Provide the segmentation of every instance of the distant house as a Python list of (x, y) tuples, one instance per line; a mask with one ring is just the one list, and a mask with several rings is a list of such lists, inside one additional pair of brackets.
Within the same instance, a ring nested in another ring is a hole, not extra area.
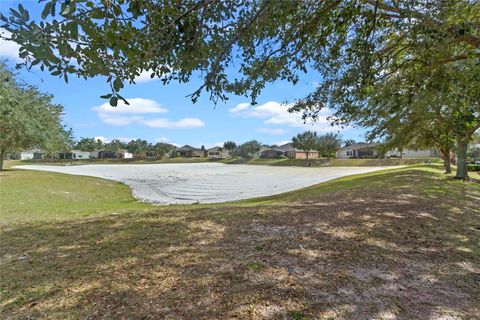
[(90, 153), (90, 158), (95, 159), (131, 159), (133, 158), (133, 154), (125, 150), (116, 151), (106, 150), (98, 150)]
[(212, 147), (214, 148), (207, 149), (207, 157), (211, 159), (221, 159), (228, 158), (230, 155), (229, 151), (221, 147)]
[(176, 149), (176, 152), (182, 157), (203, 157), (204, 155), (204, 151), (201, 151), (203, 150), (187, 145), (185, 145), (181, 147)]
[(145, 158), (148, 159), (155, 159), (159, 158), (159, 154), (158, 156), (157, 152), (153, 151), (146, 151), (144, 155)]
[(280, 158), (285, 155), (285, 152), (284, 151), (277, 148), (262, 148), (262, 150), (260, 150), (260, 158), (267, 159), (273, 159)]
[(131, 159), (133, 158), (133, 154), (125, 150), (120, 150), (120, 151), (116, 153), (116, 157), (122, 159)]
[(91, 152), (91, 158), (100, 159), (115, 159), (117, 156), (116, 152), (108, 150), (99, 150)]
[(319, 157), (319, 151), (315, 150), (311, 150), (307, 152), (303, 150), (300, 150), (294, 147), (291, 143), (288, 143), (278, 147), (277, 149), (283, 151), (285, 156), (292, 159), (318, 159)]
[(345, 147), (336, 152), (336, 156), (338, 159), (361, 158), (376, 158), (380, 155), (376, 149), (377, 145), (373, 143), (356, 143)]
[(388, 158), (392, 157), (403, 158), (437, 158), (441, 155), (440, 154), (437, 150), (429, 149), (416, 149), (418, 150), (412, 149), (402, 149), (404, 150), (395, 149), (387, 152), (385, 155)]
[(480, 164), (480, 144), (472, 144), (470, 148), (471, 148), (471, 155), (473, 163), (475, 163)]
[(43, 154), (41, 150), (37, 149), (31, 149), (33, 150), (28, 150), (20, 152), (20, 160), (36, 160), (41, 159), (43, 158)]
[(78, 150), (73, 150), (66, 152), (62, 152), (58, 153), (59, 160), (60, 159), (72, 159), (76, 160), (83, 159), (90, 159), (90, 152)]

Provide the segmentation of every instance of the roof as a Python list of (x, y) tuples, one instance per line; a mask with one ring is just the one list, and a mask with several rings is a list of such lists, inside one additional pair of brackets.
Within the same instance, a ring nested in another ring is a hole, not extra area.
[(215, 152), (220, 150), (218, 149), (226, 150), (222, 147), (220, 146), (217, 146), (207, 149), (207, 151), (211, 151)]
[[(276, 149), (285, 152), (306, 152), (303, 150), (299, 150), (301, 149), (295, 148), (293, 147), (292, 143), (287, 143), (287, 144), (280, 146)], [(309, 149), (309, 153), (315, 152), (319, 152), (316, 150), (311, 149), (310, 151)]]
[(288, 143), (278, 147), (278, 149), (283, 151), (286, 152), (296, 151), (296, 147), (295, 149), (291, 143)]
[(76, 150), (72, 150), (69, 152), (74, 153), (91, 153), (88, 151)]
[(260, 152), (273, 151), (280, 152), (284, 153), (282, 152), (286, 152), (285, 151), (278, 148), (267, 148), (260, 150)]
[(192, 146), (189, 145), (185, 145), (181, 147), (176, 149), (178, 151), (200, 151), (200, 149), (192, 147)]
[(377, 146), (377, 144), (373, 143), (356, 143), (342, 148), (341, 147), (340, 151), (351, 150), (357, 150), (373, 148)]
[(21, 153), (36, 153), (43, 152), (39, 149), (35, 148), (36, 149), (33, 149), (21, 151)]

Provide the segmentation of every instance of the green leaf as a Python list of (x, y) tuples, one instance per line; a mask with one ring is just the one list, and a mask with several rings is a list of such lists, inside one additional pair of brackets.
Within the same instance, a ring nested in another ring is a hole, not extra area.
[(110, 98), (110, 105), (116, 107), (118, 104), (118, 98), (114, 96)]
[(108, 94), (100, 96), (102, 99), (110, 99), (112, 96), (112, 94)]
[(117, 92), (121, 90), (120, 89), (124, 87), (122, 80), (120, 78), (116, 78), (113, 83), (114, 90)]

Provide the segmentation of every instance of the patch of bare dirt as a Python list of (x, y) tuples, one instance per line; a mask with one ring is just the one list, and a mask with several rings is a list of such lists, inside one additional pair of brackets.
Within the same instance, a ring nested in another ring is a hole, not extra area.
[[(480, 216), (480, 207), (473, 199), (480, 194), (478, 189), (464, 189), (462, 197), (431, 196), (408, 187), (397, 188), (394, 193), (390, 188), (362, 189), (317, 195), (301, 201), (269, 206), (227, 206), (198, 209), (167, 209), (144, 215), (119, 215), (79, 222), (63, 223), (61, 228), (53, 224), (27, 225), (4, 231), (2, 245), (2, 284), (1, 313), (5, 319), (19, 318), (154, 319), (478, 319), (480, 314), (480, 232), (476, 230)], [(413, 175), (403, 177), (405, 183), (425, 183)], [(26, 254), (28, 260), (13, 259)]]

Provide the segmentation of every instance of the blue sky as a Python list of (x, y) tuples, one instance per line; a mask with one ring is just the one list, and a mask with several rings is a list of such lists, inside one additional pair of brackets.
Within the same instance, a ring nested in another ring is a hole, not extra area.
[[(315, 130), (320, 133), (337, 132), (340, 128), (332, 128), (324, 118), (314, 124), (303, 124), (300, 114), (289, 114), (282, 102), (301, 98), (314, 89), (315, 84), (318, 80), (318, 74), (310, 72), (301, 77), (301, 81), (296, 86), (280, 81), (267, 85), (257, 100), (258, 104), (254, 106), (248, 104), (249, 98), (233, 96), (225, 103), (220, 102), (216, 106), (208, 98), (208, 94), (204, 94), (194, 105), (187, 96), (200, 86), (201, 78), (195, 77), (187, 84), (172, 83), (165, 87), (159, 80), (151, 80), (147, 74), (139, 79), (135, 85), (126, 85), (121, 93), (131, 104), (130, 108), (121, 104), (115, 110), (100, 96), (109, 92), (109, 88), (103, 77), (85, 80), (70, 77), (68, 85), (61, 79), (37, 69), (30, 71), (22, 70), (18, 73), (27, 83), (36, 85), (43, 91), (53, 94), (55, 102), (62, 104), (65, 108), (64, 123), (73, 129), (75, 138), (86, 137), (101, 137), (107, 140), (118, 138), (125, 140), (141, 138), (153, 142), (162, 141), (181, 145), (186, 144), (209, 147), (231, 140), (241, 143), (254, 138), (266, 144), (277, 144), (288, 141), (295, 135), (306, 130)], [(0, 56), (7, 57), (13, 67), (19, 48), (10, 42), (0, 41)], [(340, 130), (343, 139), (363, 140), (364, 130), (352, 128)], [(31, 16), (38, 17), (43, 5), (36, 0), (20, 2), (30, 11)], [(20, 1), (10, 1), (0, 0), (0, 11), (5, 14), (10, 7), (16, 7)]]

